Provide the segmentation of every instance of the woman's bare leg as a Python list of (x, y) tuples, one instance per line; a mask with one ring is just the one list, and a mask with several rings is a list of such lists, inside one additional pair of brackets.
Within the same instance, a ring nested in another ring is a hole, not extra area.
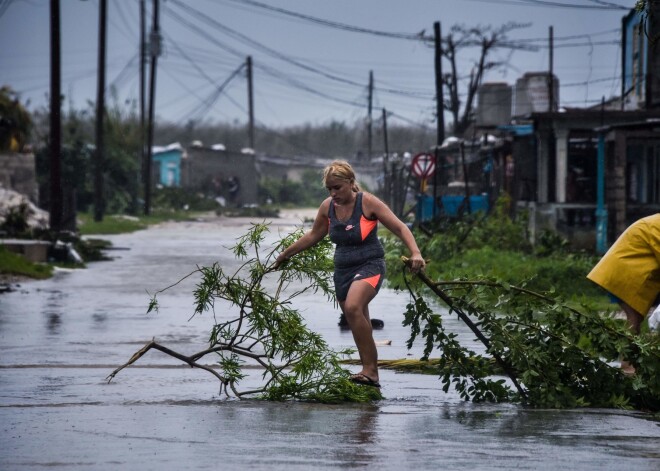
[(360, 358), (362, 365), (361, 373), (374, 381), (378, 381), (377, 350), (373, 337), (373, 332), (369, 314), (368, 304), (374, 298), (376, 293), (374, 288), (366, 282), (357, 281), (351, 284), (346, 300), (339, 303), (351, 329)]

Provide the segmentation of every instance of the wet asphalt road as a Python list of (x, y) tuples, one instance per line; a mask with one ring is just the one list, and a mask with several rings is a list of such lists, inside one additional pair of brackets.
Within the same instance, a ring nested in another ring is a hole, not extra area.
[[(374, 405), (331, 405), (225, 400), (218, 394), (218, 382), (206, 372), (183, 367), (174, 359), (153, 350), (109, 384), (104, 378), (151, 338), (186, 354), (204, 347), (211, 323), (207, 316), (191, 319), (193, 280), (188, 280), (160, 297), (160, 313), (145, 315), (150, 293), (169, 285), (201, 264), (235, 262), (227, 248), (245, 229), (245, 220), (216, 219), (198, 222), (166, 224), (133, 234), (108, 237), (119, 250), (113, 251), (114, 261), (91, 264), (88, 269), (60, 273), (51, 280), (25, 283), (15, 292), (0, 295), (0, 470), (229, 469), (310, 469), (314, 468), (435, 469), (660, 470), (660, 417), (649, 414), (614, 410), (537, 410), (509, 404), (465, 404), (455, 393), (443, 393), (436, 377), (381, 370), (384, 400)], [(408, 296), (386, 289), (372, 302), (372, 315), (386, 320), (385, 328), (375, 333), (376, 340), (392, 340), (392, 345), (379, 347), (380, 359), (418, 358), (421, 346), (406, 351), (407, 330), (401, 326), (401, 316)], [(351, 333), (337, 328), (338, 311), (323, 300), (307, 294), (296, 305), (304, 314), (310, 328), (321, 333), (333, 348), (352, 347)], [(272, 231), (288, 231), (301, 220), (296, 216), (276, 221)], [(464, 342), (473, 342), (472, 337), (458, 321), (449, 318), (444, 321), (461, 335)], [(256, 381), (259, 372), (251, 369), (252, 379)]]

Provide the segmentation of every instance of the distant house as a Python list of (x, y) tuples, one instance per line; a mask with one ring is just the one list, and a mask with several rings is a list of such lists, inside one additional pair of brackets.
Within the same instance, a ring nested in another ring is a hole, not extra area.
[[(658, 19), (653, 17), (659, 13), (647, 17), (648, 22), (644, 22), (644, 16), (632, 9), (622, 20), (622, 88), (621, 93), (623, 110), (635, 110), (656, 108), (660, 106), (660, 56), (658, 52), (659, 47), (656, 38), (654, 47), (652, 38), (659, 33), (651, 30), (658, 27)], [(652, 5), (658, 2), (649, 2), (648, 8), (660, 9), (660, 6)]]
[(177, 187), (181, 186), (181, 175), (182, 161), (185, 157), (185, 152), (182, 146), (178, 143), (174, 143), (164, 147), (154, 146), (152, 151), (153, 169), (153, 183), (168, 187)]
[(227, 150), (224, 145), (205, 146), (197, 140), (187, 151), (187, 156), (184, 162), (182, 174), (182, 187), (201, 193), (210, 198), (214, 198), (229, 207), (240, 207), (258, 204), (258, 185), (260, 173), (258, 169), (256, 155), (250, 150), (237, 151)]
[[(483, 84), (474, 136), (495, 135), (499, 139), (492, 145), (482, 139), (466, 146), (466, 163), (470, 184), (489, 188), (489, 195), (494, 196), (505, 189), (514, 200), (514, 208), (529, 213), (530, 233), (533, 238), (546, 228), (556, 231), (567, 237), (576, 247), (602, 250), (603, 245), (609, 245), (627, 226), (640, 217), (660, 211), (660, 42), (654, 48), (652, 40), (660, 31), (658, 14), (647, 16), (648, 20), (632, 9), (622, 20), (621, 38), (622, 48), (622, 80), (621, 96), (610, 99), (590, 108), (561, 108), (557, 107), (559, 91), (558, 81), (547, 73), (527, 73), (517, 81), (513, 93), (503, 84)], [(503, 166), (510, 153), (513, 163), (509, 176)], [(456, 166), (457, 178), (464, 181), (460, 166)], [(660, 8), (660, 2), (649, 2), (650, 8)], [(511, 109), (511, 121), (502, 119)]]

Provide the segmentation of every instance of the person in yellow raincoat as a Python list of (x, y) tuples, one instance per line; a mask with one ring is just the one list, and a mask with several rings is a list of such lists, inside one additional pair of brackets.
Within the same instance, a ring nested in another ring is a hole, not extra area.
[[(638, 334), (643, 320), (655, 302), (660, 292), (660, 213), (637, 220), (627, 228), (615, 242), (586, 277), (603, 288), (616, 298), (626, 315), (629, 326), (634, 333)], [(631, 368), (625, 360), (621, 363), (624, 369)]]

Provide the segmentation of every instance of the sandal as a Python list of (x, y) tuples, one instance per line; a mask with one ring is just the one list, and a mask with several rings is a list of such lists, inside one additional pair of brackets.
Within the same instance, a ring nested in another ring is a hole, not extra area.
[(366, 375), (362, 373), (358, 373), (350, 376), (349, 380), (356, 384), (375, 387), (380, 388), (381, 386), (379, 382), (374, 380), (370, 378)]

